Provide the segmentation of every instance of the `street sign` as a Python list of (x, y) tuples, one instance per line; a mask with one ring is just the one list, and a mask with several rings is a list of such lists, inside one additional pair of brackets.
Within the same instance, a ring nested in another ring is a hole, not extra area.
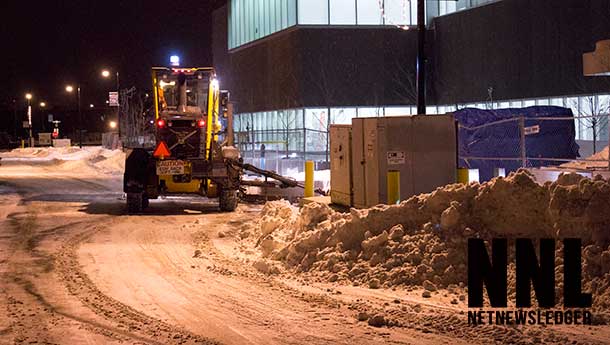
[(23, 128), (29, 128), (30, 126), (30, 125), (29, 121), (23, 121)]
[(118, 92), (109, 92), (109, 106), (114, 107), (119, 107), (119, 96)]
[(529, 135), (538, 134), (540, 131), (540, 126), (538, 125), (534, 125), (536, 126), (525, 127), (524, 129), (524, 133), (525, 135)]

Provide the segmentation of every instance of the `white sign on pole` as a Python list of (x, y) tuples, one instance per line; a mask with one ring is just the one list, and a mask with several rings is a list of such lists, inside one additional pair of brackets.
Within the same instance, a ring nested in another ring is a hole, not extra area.
[(27, 111), (28, 119), (28, 123), (31, 128), (32, 120), (32, 107), (30, 106), (28, 106), (28, 113)]
[(118, 107), (119, 105), (119, 96), (118, 92), (109, 92), (109, 106), (114, 107)]
[(53, 122), (53, 114), (48, 114), (48, 122), (51, 123)]
[(540, 126), (538, 125), (534, 125), (536, 126), (525, 127), (524, 130), (525, 135), (529, 135), (538, 134), (540, 131)]

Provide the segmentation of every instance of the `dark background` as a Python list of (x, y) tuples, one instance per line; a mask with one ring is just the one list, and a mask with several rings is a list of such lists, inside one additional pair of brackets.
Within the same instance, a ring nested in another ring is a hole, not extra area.
[[(65, 84), (82, 85), (82, 105), (96, 104), (96, 112), (102, 112), (107, 98), (107, 92), (116, 89), (115, 71), (120, 71), (121, 87), (150, 88), (150, 67), (154, 65), (167, 65), (171, 54), (181, 55), (184, 65), (210, 65), (212, 61), (211, 13), (214, 7), (227, 1), (203, 0), (160, 1), (156, 0), (118, 0), (26, 1), (4, 0), (0, 6), (0, 40), (2, 44), (0, 63), (4, 70), (0, 92), (0, 132), (6, 131), (13, 132), (16, 106), (18, 122), (25, 120), (25, 93), (30, 92), (34, 94), (33, 104), (38, 105), (41, 100), (48, 104), (48, 111), (62, 112), (73, 110), (76, 102), (74, 95), (70, 96), (65, 92)], [(100, 75), (102, 69), (110, 69), (113, 73), (113, 78), (103, 79)], [(39, 109), (34, 109), (35, 116)]]

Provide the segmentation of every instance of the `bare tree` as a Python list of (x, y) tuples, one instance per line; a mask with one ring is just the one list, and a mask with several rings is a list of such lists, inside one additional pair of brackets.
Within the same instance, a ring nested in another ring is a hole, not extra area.
[(330, 106), (337, 98), (338, 87), (332, 85), (330, 66), (329, 62), (325, 60), (326, 54), (319, 54), (318, 57), (319, 74), (312, 79), (313, 83), (321, 94), (323, 100), (326, 107), (325, 111), (318, 114), (314, 114), (317, 122), (326, 133), (326, 138), (325, 161), (329, 162), (329, 154), (330, 144), (329, 139), (331, 119)]
[(398, 60), (395, 60), (394, 67), (395, 73), (392, 74), (393, 81), (398, 87), (395, 93), (402, 103), (412, 105), (416, 103), (417, 96), (416, 81), (415, 71), (406, 67), (407, 65)]
[(137, 91), (135, 87), (131, 87), (133, 88), (121, 90), (120, 100), (121, 122), (122, 134), (127, 147), (144, 147), (151, 144), (153, 132), (151, 122), (154, 116), (150, 102), (146, 94)]
[(571, 106), (580, 110), (580, 114), (576, 115), (580, 124), (584, 125), (586, 129), (590, 129), (592, 134), (593, 148), (593, 153), (597, 153), (597, 141), (603, 132), (604, 128), (608, 129), (608, 119), (610, 112), (610, 98), (606, 98), (605, 100), (600, 100), (599, 97), (593, 96), (584, 96), (586, 97), (581, 97), (582, 101), (579, 108), (578, 100), (572, 102)]
[(278, 117), (281, 130), (281, 135), (285, 148), (285, 157), (288, 158), (293, 137), (292, 132), (296, 130), (296, 116), (291, 109), (297, 106), (297, 100), (293, 98), (297, 93), (298, 78), (296, 76), (292, 67), (287, 74), (286, 77), (283, 89), (284, 90), (282, 98), (283, 98), (282, 106), (283, 110), (279, 111)]

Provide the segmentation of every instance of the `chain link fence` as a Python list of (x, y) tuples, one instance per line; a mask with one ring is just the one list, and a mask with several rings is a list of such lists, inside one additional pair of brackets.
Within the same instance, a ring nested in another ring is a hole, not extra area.
[[(492, 178), (502, 169), (507, 174), (520, 168), (533, 168), (556, 167), (587, 170), (608, 170), (609, 165), (608, 150), (608, 114), (593, 116), (589, 115), (570, 117), (529, 117), (521, 116), (492, 122), (477, 126), (469, 127), (458, 124), (459, 134), (459, 163), (461, 168), (478, 169), (482, 181)], [(581, 130), (578, 137), (586, 139), (577, 141), (576, 130)]]
[(281, 174), (290, 174), (304, 171), (304, 164), (307, 159), (315, 162), (317, 170), (328, 169), (327, 133), (323, 131), (301, 128), (284, 130), (280, 129), (260, 130), (248, 130), (235, 132), (235, 142), (243, 157), (245, 162), (249, 163), (261, 168), (273, 170)]

